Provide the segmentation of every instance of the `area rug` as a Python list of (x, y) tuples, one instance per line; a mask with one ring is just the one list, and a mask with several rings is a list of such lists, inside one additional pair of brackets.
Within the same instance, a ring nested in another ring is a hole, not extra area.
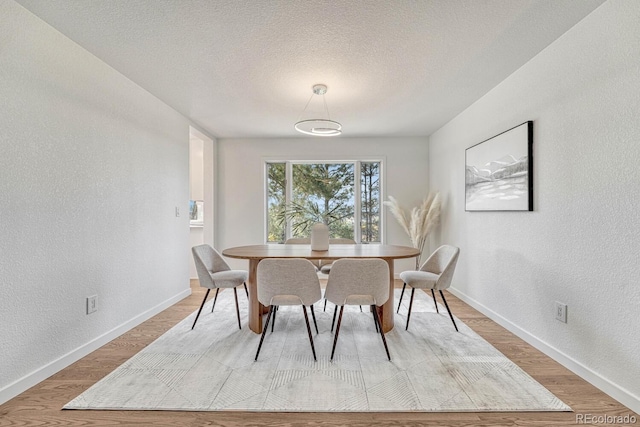
[(346, 307), (334, 360), (329, 362), (334, 335), (330, 331), (333, 312), (331, 303), (323, 313), (323, 300), (315, 305), (319, 333), (313, 332), (318, 361), (314, 363), (301, 307), (282, 307), (278, 312), (274, 332), (267, 333), (258, 361), (254, 359), (260, 336), (250, 331), (247, 324), (247, 302), (243, 292), (238, 293), (243, 323), (242, 330), (238, 329), (232, 291), (221, 291), (212, 314), (212, 300), (206, 304), (195, 328), (191, 330), (195, 312), (65, 406), (69, 409), (222, 411), (353, 412), (412, 411), (572, 411), (565, 404), (463, 323), (456, 319), (460, 332), (456, 332), (443, 306), (437, 314), (432, 298), (423, 292), (416, 292), (409, 331), (405, 331), (408, 298), (406, 294), (400, 313), (395, 316), (395, 328), (386, 335), (391, 357), (389, 362), (368, 308)]

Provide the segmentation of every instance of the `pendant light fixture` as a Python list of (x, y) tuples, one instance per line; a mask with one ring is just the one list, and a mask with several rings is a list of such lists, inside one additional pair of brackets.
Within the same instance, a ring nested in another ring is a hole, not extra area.
[(324, 96), (327, 91), (327, 86), (323, 84), (317, 84), (313, 86), (313, 93), (304, 108), (300, 116), (302, 118), (314, 95), (321, 95), (322, 97), (326, 119), (320, 118), (301, 120), (295, 123), (294, 127), (297, 131), (307, 135), (320, 136), (339, 136), (342, 132), (342, 125), (339, 123), (330, 119), (329, 113), (325, 97)]

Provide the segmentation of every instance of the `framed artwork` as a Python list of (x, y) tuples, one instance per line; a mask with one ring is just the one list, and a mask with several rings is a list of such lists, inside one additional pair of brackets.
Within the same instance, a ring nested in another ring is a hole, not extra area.
[(533, 122), (528, 121), (470, 147), (465, 150), (465, 211), (533, 211), (533, 164), (532, 160)]

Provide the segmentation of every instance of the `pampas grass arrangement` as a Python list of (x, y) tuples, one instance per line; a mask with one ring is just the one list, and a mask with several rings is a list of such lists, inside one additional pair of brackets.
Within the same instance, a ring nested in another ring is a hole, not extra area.
[(424, 199), (419, 207), (414, 207), (406, 214), (404, 209), (394, 197), (390, 196), (388, 201), (383, 201), (384, 205), (388, 206), (391, 213), (395, 218), (409, 237), (413, 247), (419, 249), (420, 253), (416, 259), (416, 269), (419, 269), (422, 252), (429, 235), (433, 228), (438, 224), (440, 216), (441, 202), (439, 192), (431, 193)]

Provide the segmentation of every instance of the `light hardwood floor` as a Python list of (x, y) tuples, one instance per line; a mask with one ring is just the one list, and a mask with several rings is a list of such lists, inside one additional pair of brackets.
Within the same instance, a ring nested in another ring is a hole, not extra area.
[(62, 406), (120, 365), (199, 307), (204, 292), (194, 280), (192, 295), (8, 402), (0, 406), (0, 426), (229, 426), (349, 426), (353, 427), (386, 426), (560, 426), (582, 425), (576, 422), (576, 414), (609, 415), (635, 415), (640, 421), (640, 416), (617, 402), (450, 294), (447, 294), (447, 300), (454, 314), (562, 400), (574, 409), (574, 413), (543, 412), (481, 413), (274, 413), (214, 412), (126, 411), (89, 411), (61, 410)]

